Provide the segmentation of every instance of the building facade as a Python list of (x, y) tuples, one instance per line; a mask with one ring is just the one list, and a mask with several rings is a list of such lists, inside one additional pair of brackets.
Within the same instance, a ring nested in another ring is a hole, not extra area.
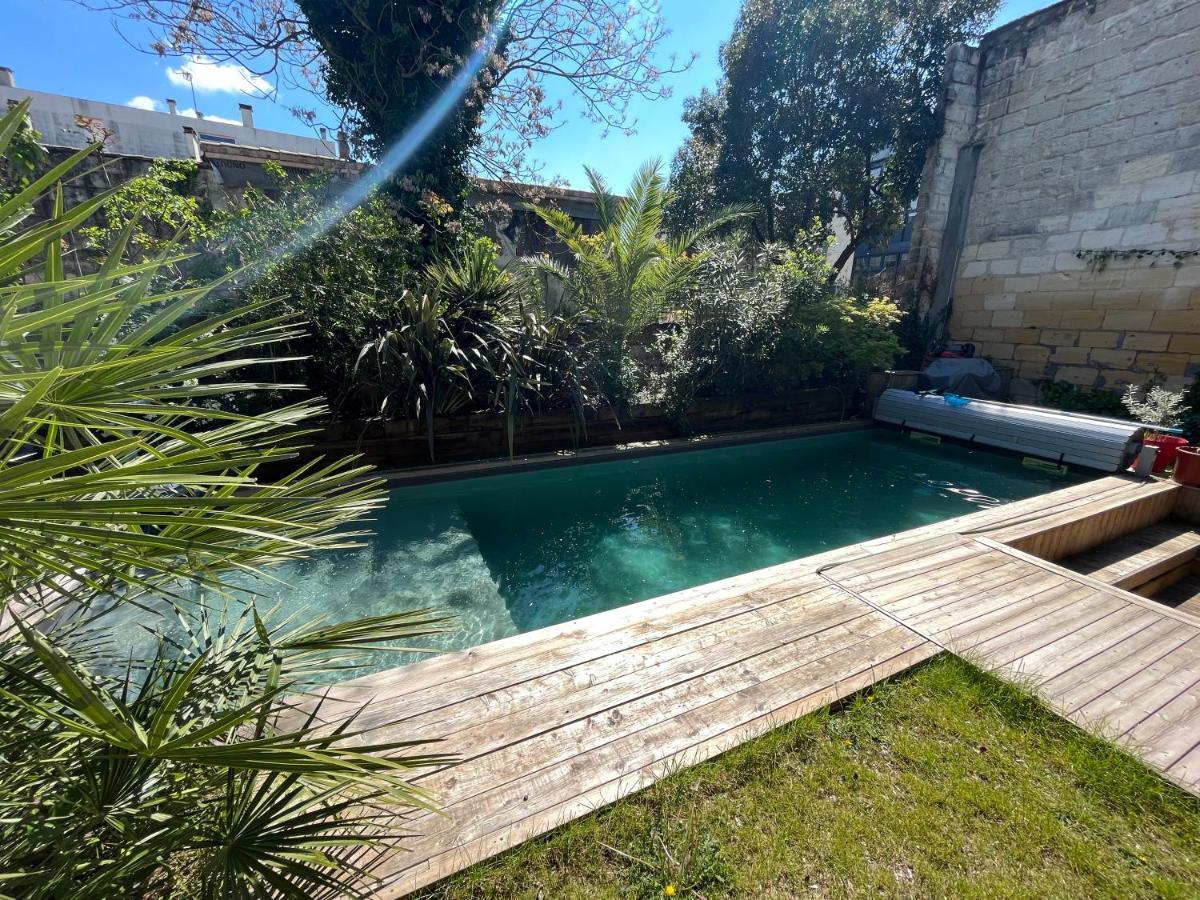
[[(303, 156), (334, 158), (339, 156), (338, 141), (326, 134), (315, 138), (254, 127), (252, 105), (239, 103), (239, 121), (180, 115), (174, 100), (166, 99), (167, 113), (61, 95), (18, 87), (12, 69), (0, 66), (0, 108), (31, 98), (30, 120), (48, 146), (80, 149), (102, 138), (107, 151), (115, 155), (150, 158), (191, 158), (196, 155), (195, 142), (261, 148)], [(341, 156), (348, 155), (343, 141)]]
[[(350, 159), (347, 141), (341, 135), (332, 140), (323, 129), (317, 138), (255, 128), (250, 104), (238, 104), (242, 123), (181, 115), (174, 100), (164, 100), (167, 111), (148, 110), (19, 88), (12, 70), (0, 66), (0, 108), (31, 98), (30, 119), (56, 162), (73, 151), (102, 140), (101, 165), (73, 179), (67, 187), (67, 202), (74, 204), (122, 182), (146, 173), (154, 159), (189, 159), (200, 167), (193, 190), (215, 209), (237, 203), (248, 186), (272, 192), (279, 184), (264, 164), (269, 161), (282, 167), (289, 176), (300, 178), (321, 171), (349, 184), (369, 168), (369, 164)], [(598, 216), (592, 192), (545, 186), (511, 184), (479, 179), (467, 202), (481, 212), (487, 232), (500, 246), (502, 262), (510, 262), (524, 255), (561, 252), (550, 231), (531, 209), (535, 203), (558, 206), (589, 232), (597, 229)]]
[(1200, 375), (1200, 5), (1199, 0), (1066, 0), (985, 35), (978, 47), (953, 47), (948, 62), (943, 102), (944, 132), (926, 161), (906, 279), (933, 322), (944, 322), (950, 340), (974, 342), (978, 353), (1013, 371), (1014, 399), (1031, 399), (1041, 381), (1056, 380), (1087, 387), (1116, 389), (1159, 377), (1175, 390)]

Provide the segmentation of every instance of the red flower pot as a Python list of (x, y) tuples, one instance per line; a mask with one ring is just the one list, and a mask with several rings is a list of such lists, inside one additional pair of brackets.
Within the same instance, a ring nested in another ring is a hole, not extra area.
[(1200, 487), (1200, 447), (1189, 447), (1178, 448), (1173, 479), (1184, 486)]

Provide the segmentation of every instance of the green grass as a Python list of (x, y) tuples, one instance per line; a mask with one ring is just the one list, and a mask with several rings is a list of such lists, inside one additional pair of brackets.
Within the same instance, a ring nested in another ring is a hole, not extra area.
[(670, 884), (678, 897), (1200, 897), (1200, 802), (1165, 783), (1133, 759), (1046, 711), (1035, 700), (953, 657), (945, 656), (857, 698), (840, 711), (809, 716), (704, 764), (674, 774), (653, 787), (438, 884), (423, 897), (662, 897)]

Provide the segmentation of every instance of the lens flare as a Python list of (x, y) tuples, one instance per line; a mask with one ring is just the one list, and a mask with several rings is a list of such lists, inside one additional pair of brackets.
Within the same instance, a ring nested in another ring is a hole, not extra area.
[(326, 234), (381, 186), (400, 171), (414, 153), (465, 96), (473, 81), (495, 50), (509, 23), (518, 0), (506, 0), (500, 6), (485, 36), (452, 80), (438, 97), (373, 166), (328, 205), (316, 218), (314, 222), (299, 231), (287, 242), (263, 258), (251, 262), (247, 268), (250, 272), (261, 272), (264, 268), (301, 251)]

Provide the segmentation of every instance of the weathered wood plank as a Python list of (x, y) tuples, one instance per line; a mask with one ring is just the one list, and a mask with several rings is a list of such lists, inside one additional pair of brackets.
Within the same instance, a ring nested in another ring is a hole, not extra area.
[(1141, 486), (1139, 490), (1132, 490), (1096, 500), (1077, 510), (1073, 509), (1002, 529), (991, 535), (996, 539), (1048, 560), (1054, 560), (1073, 555), (1158, 522), (1169, 515), (1174, 507), (1179, 486), (1168, 482), (1151, 482)]
[[(479, 859), (579, 814), (645, 786), (681, 763), (692, 764), (745, 740), (936, 653), (936, 648), (889, 622), (886, 630), (875, 636), (869, 646), (859, 643), (790, 670), (784, 675), (757, 683), (742, 691), (655, 721), (642, 729), (599, 748), (594, 752), (539, 772), (515, 786), (507, 805), (498, 797), (468, 809), (448, 808), (449, 825), (430, 842), (438, 851), (431, 855), (426, 844), (410, 844), (410, 852), (393, 857), (398, 869), (382, 872), (398, 877), (392, 896), (431, 881), (461, 866), (464, 860)], [(465, 827), (454, 816), (464, 813), (470, 818)]]
[[(675, 768), (700, 761), (949, 648), (1006, 678), (1029, 684), (1071, 720), (1124, 743), (1178, 784), (1200, 786), (1200, 630), (1190, 617), (999, 543), (995, 535), (1047, 535), (1041, 546), (1059, 554), (1089, 530), (1072, 522), (1089, 515), (1099, 520), (1094, 535), (1139, 527), (1168, 491), (1114, 476), (1004, 507), (878, 539), (339, 685), (331, 691), (339, 702), (368, 705), (358, 723), (373, 727), (372, 739), (419, 736), (444, 738), (438, 749), (461, 757), (460, 764), (417, 773), (416, 781), (439, 798), (443, 813), (418, 813), (405, 822), (415, 836), (376, 870), (385, 879), (378, 896), (397, 897), (646, 786)], [(1129, 545), (1153, 546), (1153, 534)]]
[(1175, 620), (1158, 618), (1147, 628), (1113, 642), (1097, 641), (1093, 655), (1063, 668), (1040, 685), (1039, 692), (1054, 708), (1069, 712), (1079, 709), (1129, 677), (1129, 660), (1144, 660), (1153, 661), (1186, 642), (1191, 637)]
[(755, 615), (713, 624), (558, 673), (551, 677), (529, 681), (503, 692), (457, 705), (450, 715), (433, 714), (415, 719), (414, 726), (468, 748), (473, 756), (620, 705), (670, 686), (829, 630), (868, 612), (858, 603), (848, 603), (846, 597), (827, 590), (794, 598)]
[(1062, 564), (1068, 568), (1121, 588), (1133, 590), (1175, 570), (1193, 560), (1200, 551), (1200, 530), (1189, 524), (1181, 522), (1163, 522), (1069, 558)]
[[(881, 616), (868, 613), (797, 642), (765, 652), (748, 664), (726, 666), (635, 699), (614, 708), (554, 727), (517, 744), (507, 745), (465, 764), (441, 769), (422, 780), (422, 788), (456, 799), (442, 810), (447, 814), (471, 800), (473, 821), (483, 809), (476, 796), (483, 793), (498, 805), (511, 798), (512, 791), (505, 789), (514, 781), (524, 782), (521, 794), (536, 798), (551, 783), (569, 793), (589, 777), (577, 765), (571, 782), (559, 785), (555, 773), (563, 772), (571, 761), (668, 721), (681, 725), (686, 715), (729, 697), (739, 697), (748, 707), (760, 686), (781, 678), (794, 677), (798, 669), (813, 678), (835, 670), (830, 665), (851, 665), (865, 649), (909, 648), (912, 642), (898, 632), (898, 627)], [(448, 741), (448, 750), (456, 745)]]

